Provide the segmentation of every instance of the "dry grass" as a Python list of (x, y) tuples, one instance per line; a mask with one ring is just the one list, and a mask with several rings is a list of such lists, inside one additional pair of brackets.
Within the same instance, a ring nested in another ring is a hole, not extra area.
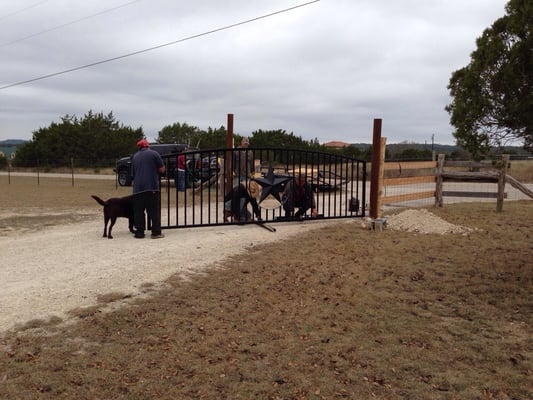
[[(38, 176), (11, 176), (10, 180), (6, 175), (0, 176), (0, 204), (10, 206), (5, 208), (0, 216), (0, 236), (8, 234), (15, 225), (18, 230), (25, 231), (40, 229), (53, 225), (72, 223), (94, 218), (96, 214), (101, 215), (102, 209), (90, 195), (94, 194), (104, 199), (131, 195), (132, 187), (119, 187), (113, 179), (88, 179), (76, 178), (72, 179), (54, 178), (42, 174)], [(175, 198), (172, 194), (170, 204), (175, 204)], [(162, 194), (166, 196), (166, 187)]]
[(361, 229), (358, 223), (343, 223), (284, 242), (254, 247), (248, 254), (229, 260), (215, 270), (186, 281), (177, 277), (170, 279), (165, 289), (154, 290), (148, 298), (131, 300), (127, 306), (104, 312), (108, 305), (123, 298), (119, 292), (99, 297), (100, 304), (85, 310), (72, 310), (78, 319), (66, 325), (57, 320), (31, 322), (25, 329), (5, 335), (0, 341), (0, 398), (13, 399), (358, 399), (532, 399), (533, 340), (533, 293), (533, 202), (505, 202), (504, 213), (495, 213), (493, 203), (457, 204), (430, 210), (450, 222), (480, 229), (466, 236), (421, 234), (385, 230), (381, 234)]
[(508, 174), (514, 178), (522, 183), (533, 183), (533, 160), (521, 160), (519, 161), (512, 161), (511, 166), (508, 171)]

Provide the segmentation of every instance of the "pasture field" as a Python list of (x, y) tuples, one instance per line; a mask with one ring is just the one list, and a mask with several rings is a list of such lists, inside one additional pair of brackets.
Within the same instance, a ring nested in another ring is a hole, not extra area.
[[(361, 221), (336, 223), (288, 240), (253, 246), (246, 254), (227, 259), (205, 274), (170, 278), (164, 287), (119, 307), (121, 292), (101, 296), (98, 306), (71, 311), (72, 319), (34, 320), (12, 332), (0, 333), (0, 399), (444, 399), (533, 399), (533, 201), (506, 201), (503, 213), (496, 213), (494, 202), (450, 204), (440, 209), (426, 208), (432, 213), (450, 223), (472, 228), (469, 234), (424, 234), (389, 230), (374, 232), (361, 228)], [(130, 193), (130, 188), (115, 189), (114, 181), (84, 180), (72, 188), (70, 181), (27, 185), (19, 177), (0, 192), (0, 224), (26, 228), (37, 225), (45, 235), (47, 227), (100, 216), (101, 210), (88, 195), (96, 194), (108, 197)]]
[(508, 171), (509, 176), (510, 175), (522, 183), (533, 183), (533, 160), (515, 160), (511, 162), (511, 166)]

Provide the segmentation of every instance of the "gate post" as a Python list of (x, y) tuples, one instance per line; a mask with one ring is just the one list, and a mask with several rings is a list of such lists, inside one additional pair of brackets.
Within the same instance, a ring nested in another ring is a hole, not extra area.
[[(224, 196), (230, 192), (232, 185), (232, 152), (229, 150), (227, 150), (225, 155), (224, 166), (224, 173), (225, 177), (224, 182), (225, 182), (224, 191)], [(233, 148), (233, 114), (227, 114), (227, 127), (226, 148), (229, 149)]]
[(375, 219), (380, 217), (381, 209), (382, 184), (383, 178), (383, 166), (385, 155), (385, 147), (386, 139), (381, 137), (382, 119), (374, 119), (373, 134), (371, 168), (370, 206), (370, 217)]

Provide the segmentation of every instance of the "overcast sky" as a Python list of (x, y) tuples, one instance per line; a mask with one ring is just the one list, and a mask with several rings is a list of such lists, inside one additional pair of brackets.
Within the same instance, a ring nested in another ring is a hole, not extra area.
[[(316, 138), (322, 143), (333, 140), (371, 143), (374, 118), (383, 118), (383, 134), (391, 144), (406, 141), (430, 144), (433, 134), (435, 143), (453, 144), (452, 128), (444, 108), (451, 100), (447, 87), (452, 72), (467, 65), (476, 40), (494, 21), (505, 14), (505, 0), (322, 0), (305, 5), (306, 0), (22, 0), (14, 1), (0, 0), (0, 88), (0, 139), (31, 139), (33, 131), (61, 120), (67, 114), (82, 117), (89, 111), (112, 113), (124, 125), (142, 129), (151, 141), (164, 126), (179, 122), (203, 128), (226, 126), (227, 114), (234, 114), (234, 132), (247, 136), (255, 130), (283, 129), (307, 140)], [(7, 86), (118, 57), (121, 59), (18, 85)], [(239, 26), (204, 34), (235, 24)], [(240, 24), (273, 13), (277, 14)], [(276, 12), (302, 5), (286, 12)]]

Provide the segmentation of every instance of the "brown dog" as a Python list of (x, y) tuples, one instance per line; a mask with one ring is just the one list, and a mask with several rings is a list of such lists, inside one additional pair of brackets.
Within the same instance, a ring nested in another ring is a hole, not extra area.
[[(104, 220), (104, 230), (103, 237), (113, 238), (111, 232), (117, 218), (122, 217), (128, 218), (129, 222), (129, 229), (131, 233), (135, 233), (134, 227), (132, 195), (120, 198), (111, 198), (106, 201), (102, 200), (98, 196), (92, 195), (92, 196), (99, 204), (103, 206)], [(107, 230), (107, 225), (110, 220), (109, 230)]]

